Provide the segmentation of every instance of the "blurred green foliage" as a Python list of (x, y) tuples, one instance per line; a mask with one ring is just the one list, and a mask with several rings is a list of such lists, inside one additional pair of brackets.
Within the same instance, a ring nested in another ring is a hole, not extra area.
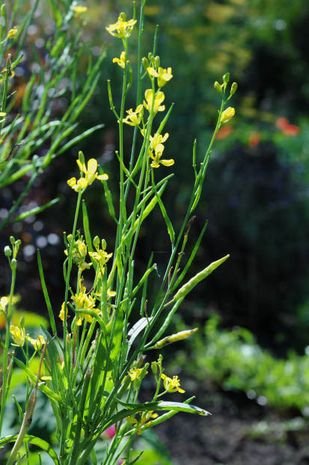
[[(53, 160), (63, 154), (98, 129), (101, 125), (77, 133), (80, 115), (93, 96), (100, 74), (100, 69), (105, 53), (100, 50), (95, 60), (89, 54), (86, 43), (82, 39), (83, 21), (75, 15), (70, 2), (59, 0), (45, 2), (18, 0), (2, 4), (0, 14), (0, 60), (1, 64), (0, 81), (1, 108), (0, 135), (0, 190), (10, 186), (12, 191), (7, 191), (1, 206), (0, 230), (11, 222), (24, 220), (28, 217), (39, 214), (44, 209), (53, 205), (54, 200), (41, 206), (34, 202), (29, 202), (28, 195), (33, 188), (39, 175), (46, 171)], [(79, 72), (83, 68), (87, 69), (86, 77)], [(17, 184), (16, 193), (13, 189)]]
[(254, 399), (261, 405), (268, 405), (282, 410), (295, 409), (308, 416), (309, 394), (309, 352), (306, 348), (306, 355), (300, 356), (290, 353), (286, 359), (280, 359), (273, 357), (270, 353), (259, 346), (251, 332), (243, 328), (236, 328), (227, 331), (219, 327), (219, 316), (213, 316), (208, 321), (205, 327), (205, 335), (196, 338), (193, 343), (192, 362), (190, 366), (198, 379), (209, 379), (227, 390), (239, 390), (245, 392), (250, 399)]

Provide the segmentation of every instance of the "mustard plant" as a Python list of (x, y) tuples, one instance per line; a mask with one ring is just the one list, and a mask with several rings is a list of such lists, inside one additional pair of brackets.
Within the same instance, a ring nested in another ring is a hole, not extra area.
[[(205, 232), (203, 228), (192, 250), (187, 251), (190, 221), (198, 206), (214, 141), (219, 128), (234, 116), (235, 110), (227, 104), (238, 87), (234, 82), (230, 86), (229, 75), (225, 74), (221, 83), (214, 83), (221, 99), (217, 120), (210, 143), (201, 160), (197, 160), (197, 144), (193, 145), (192, 164), (193, 185), (192, 191), (181, 226), (176, 231), (163, 201), (177, 156), (166, 154), (165, 144), (170, 136), (166, 129), (172, 110), (165, 93), (173, 78), (173, 68), (161, 64), (154, 49), (143, 57), (142, 44), (145, 0), (141, 0), (139, 16), (134, 8), (130, 19), (123, 12), (106, 30), (120, 43), (119, 55), (112, 60), (122, 74), (122, 94), (120, 104), (114, 104), (112, 84), (107, 82), (110, 106), (118, 125), (119, 145), (116, 155), (119, 172), (119, 191), (114, 193), (109, 186), (111, 174), (102, 169), (96, 159), (79, 152), (77, 163), (80, 175), (68, 180), (68, 186), (76, 192), (76, 209), (71, 233), (65, 236), (65, 257), (63, 269), (65, 288), (63, 303), (60, 309), (54, 311), (44, 274), (40, 254), (38, 258), (40, 278), (50, 319), (51, 333), (43, 332), (35, 339), (31, 338), (21, 322), (20, 327), (10, 326), (10, 313), (8, 309), (5, 348), (2, 369), (6, 371), (8, 358), (27, 373), (28, 379), (23, 419), (18, 434), (0, 439), (0, 446), (7, 447), (7, 464), (22, 463), (31, 452), (31, 447), (36, 446), (58, 465), (82, 465), (99, 463), (103, 465), (132, 464), (138, 459), (133, 449), (135, 439), (146, 430), (162, 423), (180, 412), (207, 416), (210, 412), (192, 404), (193, 397), (187, 397), (179, 377), (167, 371), (159, 349), (190, 337), (196, 328), (169, 335), (168, 330), (176, 313), (189, 293), (226, 260), (226, 256), (210, 264), (194, 276), (188, 278), (191, 266)], [(170, 254), (164, 270), (158, 273), (158, 267), (151, 255), (143, 273), (139, 273), (135, 264), (141, 231), (147, 219), (155, 209), (159, 209), (169, 237)], [(104, 237), (92, 236), (91, 221), (84, 194), (95, 183), (101, 183), (108, 212), (115, 227), (114, 241), (108, 244)], [(37, 395), (39, 391), (48, 398), (53, 410), (56, 426), (53, 445), (28, 433)], [(152, 391), (148, 393), (148, 400), (141, 402), (139, 395), (145, 379), (152, 380)], [(128, 98), (132, 99), (133, 83), (136, 83), (135, 104), (132, 108), (128, 107)], [(137, 30), (137, 55), (132, 50), (132, 39)], [(125, 145), (125, 134), (133, 137), (130, 149)], [(7, 376), (3, 397), (5, 401), (9, 391), (9, 380)], [(154, 296), (150, 285), (156, 281), (160, 286)], [(17, 358), (16, 346), (22, 353)]]

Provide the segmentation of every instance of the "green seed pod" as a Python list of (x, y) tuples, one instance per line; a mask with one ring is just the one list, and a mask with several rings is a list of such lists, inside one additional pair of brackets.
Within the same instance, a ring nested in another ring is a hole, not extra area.
[(229, 256), (228, 254), (220, 259), (214, 262), (213, 262), (207, 267), (203, 270), (198, 273), (185, 284), (181, 287), (175, 295), (173, 299), (173, 301), (183, 300), (187, 294), (193, 290), (195, 286), (205, 279), (207, 277), (217, 268), (230, 257)]
[(167, 345), (189, 338), (190, 336), (198, 331), (198, 328), (196, 328), (189, 330), (185, 330), (168, 336), (162, 339), (155, 344), (152, 348), (153, 349), (159, 349)]

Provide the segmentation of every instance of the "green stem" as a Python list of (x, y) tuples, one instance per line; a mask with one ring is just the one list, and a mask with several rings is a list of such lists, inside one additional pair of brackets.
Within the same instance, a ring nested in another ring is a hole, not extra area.
[(83, 191), (78, 193), (78, 194), (74, 218), (70, 244), (68, 254), (68, 263), (65, 280), (65, 286), (64, 309), (63, 331), (64, 337), (64, 352), (66, 352), (66, 347), (67, 325), (67, 308), (70, 280), (73, 262), (73, 257), (72, 255), (77, 227), (78, 219)]
[(0, 425), (0, 438), (1, 435), (3, 424), (6, 403), (9, 386), (8, 379), (8, 372), (7, 368), (8, 362), (8, 357), (10, 338), (10, 328), (12, 316), (12, 307), (15, 288), (16, 280), (17, 263), (15, 260), (14, 265), (11, 265), (12, 274), (10, 290), (8, 308), (7, 313), (6, 324), (5, 341), (3, 349), (2, 366), (2, 375), (1, 398)]

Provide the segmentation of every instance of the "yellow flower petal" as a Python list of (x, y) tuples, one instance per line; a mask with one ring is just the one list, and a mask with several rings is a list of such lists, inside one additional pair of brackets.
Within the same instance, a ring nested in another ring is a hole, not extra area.
[(98, 166), (97, 160), (93, 158), (90, 158), (87, 164), (87, 171), (92, 175), (94, 175), (96, 173)]
[(164, 159), (160, 160), (160, 163), (165, 166), (168, 167), (173, 166), (175, 163), (174, 159)]
[(99, 175), (98, 174), (97, 179), (103, 181), (105, 181), (109, 179), (109, 178), (108, 174), (104, 173), (105, 174)]

